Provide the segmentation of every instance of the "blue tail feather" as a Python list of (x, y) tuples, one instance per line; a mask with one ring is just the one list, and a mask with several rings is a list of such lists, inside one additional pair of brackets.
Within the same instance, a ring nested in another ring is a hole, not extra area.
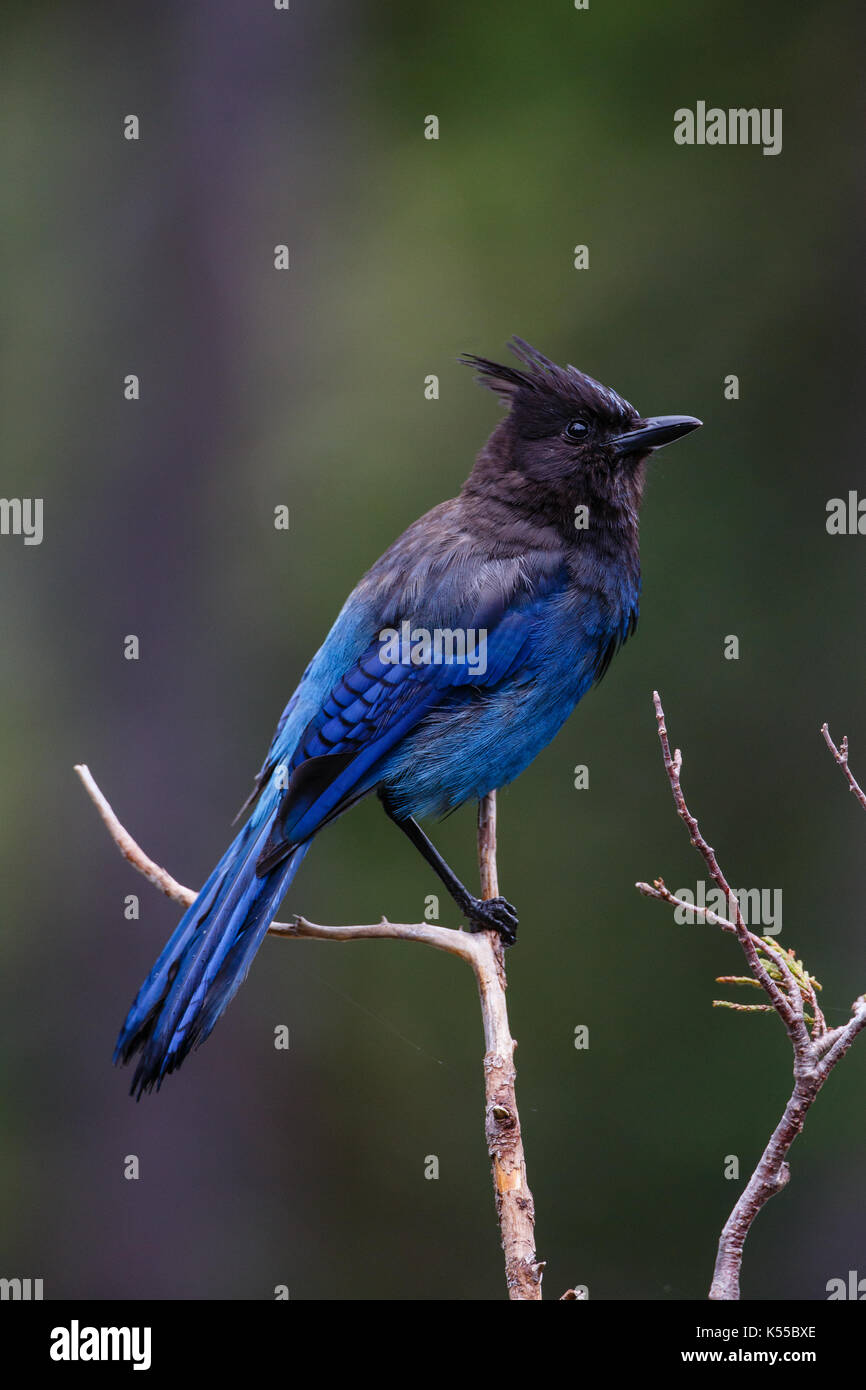
[(267, 838), (269, 826), (252, 820), (237, 836), (182, 919), (138, 993), (120, 1033), (113, 1061), (125, 1063), (141, 1052), (130, 1090), (138, 1099), (178, 1067), (191, 1050), (205, 1040), (242, 983), (284, 895), (308, 849), (309, 841), (294, 847), (288, 857), (264, 877), (256, 874), (256, 861)]

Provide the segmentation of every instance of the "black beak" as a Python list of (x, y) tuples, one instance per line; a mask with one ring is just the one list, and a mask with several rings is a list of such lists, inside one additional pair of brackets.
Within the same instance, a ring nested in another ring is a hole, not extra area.
[(635, 428), (610, 440), (612, 446), (619, 455), (634, 453), (647, 453), (665, 445), (683, 436), (702, 425), (702, 421), (694, 417), (684, 416), (663, 416), (638, 421)]

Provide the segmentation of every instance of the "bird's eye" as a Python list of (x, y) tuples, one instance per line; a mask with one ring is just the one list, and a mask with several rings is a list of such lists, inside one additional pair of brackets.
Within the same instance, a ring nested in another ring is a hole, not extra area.
[(566, 437), (573, 440), (578, 440), (586, 433), (587, 427), (584, 421), (578, 419), (574, 419), (567, 424), (564, 431)]

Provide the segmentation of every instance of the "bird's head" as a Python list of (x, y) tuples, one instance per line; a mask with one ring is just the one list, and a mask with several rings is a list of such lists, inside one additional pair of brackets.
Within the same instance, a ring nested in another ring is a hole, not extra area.
[(693, 430), (703, 422), (693, 417), (680, 415), (643, 417), (624, 397), (572, 366), (560, 367), (517, 336), (507, 344), (522, 365), (520, 369), (466, 353), (459, 360), (478, 369), (478, 381), (499, 395), (510, 409), (479, 457), (476, 472), (489, 483), (497, 479), (500, 489), (531, 506), (546, 498), (570, 511), (573, 503), (590, 494), (596, 503), (634, 512), (641, 498), (645, 461), (653, 451)]

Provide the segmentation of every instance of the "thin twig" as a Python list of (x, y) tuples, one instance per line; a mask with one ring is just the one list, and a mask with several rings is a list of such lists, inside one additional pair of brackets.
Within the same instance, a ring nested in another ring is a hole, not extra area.
[(825, 721), (821, 728), (821, 733), (835, 760), (842, 770), (849, 785), (849, 789), (859, 802), (862, 807), (866, 810), (866, 794), (852, 774), (848, 764), (848, 738), (844, 735), (840, 747), (836, 746), (830, 735), (828, 725)]
[(737, 928), (735, 923), (718, 915), (714, 910), (694, 904), (676, 896), (667, 888), (662, 879), (655, 879), (652, 885), (645, 882), (638, 882), (635, 886), (642, 895), (662, 901), (676, 907), (685, 909), (698, 916), (709, 925), (716, 925), (725, 931), (736, 933)]
[(86, 765), (76, 765), (74, 769), (123, 857), (154, 886), (171, 899), (189, 907), (196, 897), (195, 892), (178, 883), (168, 872), (150, 859), (120, 822), (99, 788)]
[[(496, 932), (469, 933), (428, 923), (394, 924), (384, 917), (374, 924), (325, 926), (297, 916), (289, 923), (272, 922), (268, 934), (283, 938), (341, 941), (386, 938), (420, 942), (469, 961), (478, 985), (484, 1031), (485, 1131), (492, 1165), (497, 1214), (505, 1257), (508, 1294), (510, 1300), (540, 1300), (543, 1264), (536, 1260), (534, 1240), (534, 1207), (526, 1176), (526, 1165), (515, 1094), (514, 1041), (510, 1034), (505, 995), (506, 982), (503, 947)], [(164, 894), (185, 907), (194, 901), (197, 894), (177, 881), (146, 854), (121, 823), (85, 765), (77, 765), (76, 772), (117, 847), (127, 862)], [(478, 851), (483, 898), (498, 897), (496, 858), (496, 815), (495, 792), (479, 804)]]
[[(470, 934), (456, 931), (427, 922), (408, 924), (393, 923), (384, 917), (374, 924), (326, 926), (314, 923), (299, 915), (289, 923), (273, 922), (269, 928), (269, 935), (298, 939), (345, 940), (376, 938), (392, 938), (419, 941), (471, 961), (474, 957), (477, 943)], [(120, 822), (86, 765), (75, 765), (75, 770), (119, 850), (128, 863), (168, 897), (184, 906), (189, 906), (197, 896), (195, 891), (182, 885), (148, 856)]]

